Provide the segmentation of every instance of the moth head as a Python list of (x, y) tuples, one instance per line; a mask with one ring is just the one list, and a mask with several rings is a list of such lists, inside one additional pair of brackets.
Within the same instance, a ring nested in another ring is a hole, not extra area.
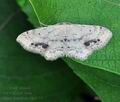
[(84, 41), (84, 45), (87, 49), (92, 50), (97, 50), (102, 48), (106, 46), (107, 42), (108, 43), (112, 36), (112, 32), (106, 28), (104, 27), (100, 27), (99, 30), (100, 31), (95, 34), (91, 34), (88, 38), (87, 36)]

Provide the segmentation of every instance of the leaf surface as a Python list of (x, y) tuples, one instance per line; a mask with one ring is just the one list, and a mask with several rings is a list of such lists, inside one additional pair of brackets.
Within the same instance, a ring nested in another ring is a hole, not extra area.
[[(104, 26), (108, 28), (112, 31), (113, 35), (112, 39), (108, 45), (104, 48), (98, 51), (97, 51), (93, 54), (87, 60), (83, 62), (78, 60), (66, 58), (64, 59), (66, 63), (70, 66), (77, 75), (82, 79), (100, 96), (103, 101), (104, 102), (119, 102), (120, 100), (119, 96), (120, 92), (120, 46), (120, 28), (119, 30), (120, 22), (120, 7), (119, 5), (120, 1), (118, 0), (68, 0), (29, 0), (33, 8), (33, 10), (32, 10), (36, 15), (39, 22), (37, 23), (41, 24), (41, 22), (47, 25), (52, 24), (54, 24), (62, 22), (67, 22), (83, 24), (99, 25)], [(30, 18), (32, 16), (28, 13), (27, 13)], [(34, 22), (35, 18), (30, 21)], [(29, 2), (28, 5), (30, 5)]]
[[(55, 62), (48, 62), (46, 61), (41, 57), (37, 55), (26, 52), (16, 41), (16, 37), (21, 33), (26, 30), (31, 29), (34, 27), (29, 23), (27, 22), (26, 17), (20, 10), (15, 1), (7, 0), (1, 0), (0, 7), (0, 11), (2, 15), (0, 17), (0, 102), (75, 102), (80, 101), (79, 94), (80, 90), (80, 81), (72, 72), (62, 60), (59, 60)], [(72, 80), (72, 85), (71, 83)]]

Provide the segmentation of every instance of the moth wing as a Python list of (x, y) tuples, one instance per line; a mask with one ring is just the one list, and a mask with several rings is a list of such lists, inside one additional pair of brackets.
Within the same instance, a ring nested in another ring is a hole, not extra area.
[[(60, 41), (62, 40), (59, 39), (62, 39), (60, 35), (60, 37), (58, 36), (54, 36), (53, 39), (51, 39), (48, 43), (49, 47), (46, 51), (44, 57), (48, 60), (54, 60), (58, 58), (63, 57), (65, 54), (65, 47), (66, 47), (64, 43)], [(55, 37), (55, 38), (54, 39), (54, 37)]]
[(17, 37), (16, 41), (26, 50), (30, 52), (36, 53), (38, 54), (42, 54), (40, 55), (44, 56), (44, 54), (47, 49), (43, 49), (43, 48), (39, 46), (40, 47), (33, 46), (37, 43), (41, 43), (48, 44), (48, 42), (50, 47), (53, 46), (55, 47), (55, 44), (50, 45), (52, 40), (56, 40), (56, 36), (57, 37), (59, 32), (60, 32), (59, 28), (62, 29), (61, 27), (58, 26), (60, 25), (56, 26), (52, 25), (54, 26), (42, 27), (35, 29), (24, 32)]
[(67, 55), (68, 57), (77, 59), (82, 60), (86, 60), (91, 53), (93, 52), (86, 50), (84, 50), (82, 51), (78, 49), (73, 49), (75, 50), (68, 51)]
[[(72, 39), (70, 43), (68, 42), (65, 44), (71, 48), (69, 49), (68, 50), (68, 56), (72, 57), (82, 60), (88, 59), (86, 58), (90, 55), (96, 50), (103, 48), (108, 42), (111, 38), (112, 36), (112, 32), (108, 29), (104, 27), (99, 26), (85, 25), (70, 25), (69, 30), (68, 30), (71, 35), (72, 38), (70, 39)], [(86, 42), (88, 41), (90, 41), (93, 43), (90, 43), (90, 46), (86, 46), (85, 43)], [(71, 49), (73, 50), (70, 50)]]
[(64, 52), (61, 50), (51, 49), (46, 51), (44, 56), (46, 60), (55, 60), (59, 58), (64, 57)]

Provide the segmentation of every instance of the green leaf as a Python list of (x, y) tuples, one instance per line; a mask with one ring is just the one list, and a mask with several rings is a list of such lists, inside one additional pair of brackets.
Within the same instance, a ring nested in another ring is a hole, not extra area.
[(21, 8), (27, 15), (32, 15), (27, 19), (33, 24), (35, 25), (33, 26), (40, 26), (39, 22), (36, 15), (35, 16), (35, 12), (34, 12), (32, 7), (29, 3), (29, 0), (17, 0), (15, 1), (19, 2), (19, 4)]
[[(120, 62), (119, 57), (120, 59), (119, 43), (120, 38), (119, 35), (120, 31), (119, 27), (120, 23), (120, 18), (119, 14), (120, 10), (119, 5), (116, 4), (119, 2), (115, 2), (116, 0), (109, 1), (105, 0), (83, 0), (70, 0), (68, 3), (68, 0), (42, 0), (44, 1), (38, 0), (28, 0), (30, 1), (37, 16), (39, 22), (41, 22), (47, 25), (48, 24), (52, 24), (62, 22), (68, 22), (84, 24), (94, 24), (104, 26), (109, 28), (113, 33), (113, 37), (111, 41), (104, 49), (97, 51), (89, 57), (89, 59), (85, 61), (81, 62), (82, 61), (76, 61), (81, 63), (83, 63), (82, 64), (99, 67), (101, 69), (102, 69), (113, 72), (117, 74), (120, 74), (120, 67), (119, 69)], [(29, 17), (34, 16), (32, 15), (28, 13)], [(34, 22), (35, 18), (30, 21)], [(31, 13), (33, 11), (32, 9)], [(28, 5), (30, 5), (29, 3)], [(29, 8), (31, 8), (30, 6)], [(49, 13), (48, 11), (49, 9)]]
[[(119, 57), (120, 59), (119, 48), (119, 37), (118, 37), (120, 32), (119, 29), (120, 21), (120, 17), (118, 12), (120, 11), (119, 6), (115, 0), (111, 1), (103, 0), (97, 1), (99, 0), (83, 0), (85, 1), (80, 0), (76, 0), (74, 1), (70, 0), (69, 2), (66, 0), (43, 0), (45, 1), (37, 0), (28, 0), (30, 1), (37, 16), (38, 21), (43, 23), (47, 25), (48, 24), (52, 24), (62, 22), (70, 22), (84, 24), (94, 24), (104, 26), (109, 28), (113, 33), (113, 37), (110, 43), (104, 49), (97, 51), (89, 57), (89, 59), (83, 62), (79, 61), (76, 61), (86, 65), (98, 67), (101, 69), (102, 69), (113, 72), (117, 74), (119, 74), (120, 72), (120, 67), (119, 69), (120, 62)], [(29, 3), (25, 4), (31, 9), (30, 5)], [(32, 15), (27, 12), (30, 18)], [(35, 18), (30, 21), (34, 22), (36, 18)], [(33, 10), (30, 11), (33, 12)], [(103, 9), (101, 9), (102, 7)], [(24, 10), (26, 10), (25, 8)], [(48, 11), (49, 9), (49, 13)], [(104, 8), (103, 7), (104, 5)]]
[(69, 68), (64, 64), (62, 60), (59, 60), (55, 62), (48, 62), (44, 60), (44, 59), (37, 55), (29, 53), (23, 50), (16, 41), (16, 37), (21, 33), (26, 30), (34, 28), (26, 21), (26, 19), (25, 15), (21, 12), (17, 5), (15, 1), (7, 0), (1, 0), (0, 7), (1, 16), (0, 17), (0, 102), (76, 102), (80, 102), (79, 93), (81, 89), (80, 86), (81, 81), (76, 77), (75, 76)]
[[(120, 31), (119, 27), (120, 25), (120, 13), (119, 15), (120, 9), (118, 5), (117, 7), (117, 1), (115, 6), (114, 2), (115, 4), (115, 0), (111, 2), (108, 2), (104, 0), (101, 0), (101, 2), (98, 2), (98, 0), (75, 0), (69, 0), (69, 3), (68, 0), (42, 0), (44, 1), (38, 0), (29, 0), (31, 3), (35, 12), (36, 12), (37, 16), (39, 20), (40, 21), (45, 24), (52, 24), (62, 22), (70, 22), (84, 24), (94, 24), (104, 26), (109, 28), (113, 33), (113, 37), (111, 41), (108, 45), (108, 46), (103, 49), (98, 51), (91, 56), (87, 61), (81, 63), (86, 64), (93, 66), (96, 66), (106, 70), (120, 74), (120, 67), (119, 69), (120, 61), (120, 52), (119, 43), (120, 39), (119, 35)], [(49, 13), (48, 11), (49, 8)]]
[[(81, 78), (99, 95), (103, 101), (104, 102), (119, 102), (120, 100), (119, 96), (120, 92), (120, 67), (119, 69), (120, 63), (120, 47), (119, 49), (120, 43), (119, 44), (120, 38), (120, 28), (119, 30), (120, 22), (120, 11), (119, 0), (68, 0), (29, 0), (35, 12), (40, 24), (41, 24), (41, 22), (47, 25), (48, 24), (55, 24), (61, 22), (67, 22), (84, 24), (88, 24), (99, 25), (104, 26), (110, 29), (113, 33), (113, 37), (109, 44), (103, 49), (97, 51), (89, 57), (89, 59), (83, 62), (74, 59), (70, 60), (69, 58), (64, 59), (66, 62), (80, 78)], [(27, 13), (29, 17), (33, 16), (31, 15)], [(34, 22), (35, 18), (30, 21)], [(29, 2), (28, 5), (30, 5)]]
[(89, 85), (97, 94), (97, 96), (98, 94), (101, 100), (102, 98), (102, 102), (119, 102), (120, 100), (119, 93), (120, 95), (120, 76), (116, 74), (103, 70), (91, 67), (90, 67), (76, 63), (73, 63), (73, 61), (69, 59), (68, 59), (64, 61), (69, 62), (68, 64), (73, 70), (75, 74), (76, 72), (76, 76), (77, 75)]

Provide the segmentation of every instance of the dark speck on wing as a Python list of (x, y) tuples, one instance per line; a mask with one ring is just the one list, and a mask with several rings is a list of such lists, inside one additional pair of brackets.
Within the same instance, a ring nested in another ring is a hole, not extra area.
[(102, 29), (101, 25), (100, 28), (101, 29)]
[(65, 37), (64, 41), (66, 42), (67, 40)]
[(48, 49), (49, 45), (45, 43), (41, 42), (42, 43), (39, 42), (37, 43), (32, 43), (30, 44), (36, 46), (34, 47), (42, 46), (42, 48), (46, 49), (47, 47)]
[(93, 42), (96, 43), (101, 40), (99, 39), (95, 40), (91, 40), (84, 42), (85, 47), (86, 46), (87, 46), (91, 45), (89, 44)]

